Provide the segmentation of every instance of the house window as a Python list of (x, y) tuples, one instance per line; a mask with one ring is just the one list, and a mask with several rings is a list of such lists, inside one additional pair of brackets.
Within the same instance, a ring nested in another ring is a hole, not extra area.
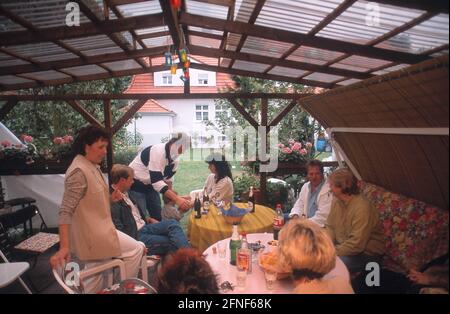
[(162, 84), (165, 85), (172, 85), (172, 74), (163, 74), (162, 77)]
[(208, 116), (209, 106), (207, 105), (196, 105), (196, 120), (199, 121), (204, 121), (208, 120), (209, 117)]
[[(215, 105), (215, 114), (217, 118), (219, 115), (226, 117), (228, 117), (228, 111), (226, 106), (222, 105)], [(223, 115), (222, 114), (223, 112)]]
[(199, 73), (198, 76), (198, 84), (201, 85), (208, 85), (208, 74), (206, 73)]

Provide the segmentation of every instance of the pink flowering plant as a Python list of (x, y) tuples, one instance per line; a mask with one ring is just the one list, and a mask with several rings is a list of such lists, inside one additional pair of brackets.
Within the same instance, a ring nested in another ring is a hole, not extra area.
[(277, 146), (279, 150), (279, 161), (284, 162), (303, 162), (310, 159), (314, 157), (313, 147), (312, 143), (308, 142), (302, 144), (301, 142), (290, 139), (287, 144), (279, 143)]
[(33, 143), (33, 137), (25, 134), (21, 136), (22, 143), (18, 144), (12, 144), (9, 140), (4, 140), (0, 141), (0, 160), (7, 162), (21, 163), (32, 164), (37, 156), (37, 151), (36, 147)]
[(73, 137), (70, 135), (66, 135), (62, 136), (58, 136), (53, 139), (53, 147), (50, 149), (44, 150), (43, 154), (45, 159), (53, 159), (60, 160), (65, 159), (65, 157), (69, 155), (71, 151), (71, 146), (73, 142)]

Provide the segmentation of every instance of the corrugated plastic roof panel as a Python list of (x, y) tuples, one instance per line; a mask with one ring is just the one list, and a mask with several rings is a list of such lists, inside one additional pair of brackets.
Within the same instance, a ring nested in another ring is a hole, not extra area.
[(24, 83), (29, 83), (34, 81), (27, 79), (19, 77), (12, 75), (7, 75), (5, 76), (0, 76), (0, 84), (7, 85), (19, 84)]
[(234, 69), (238, 69), (247, 71), (258, 72), (263, 72), (271, 65), (258, 63), (252, 62), (242, 61), (240, 60), (236, 60), (233, 66)]
[(424, 11), (403, 8), (364, 1), (358, 1), (354, 4), (317, 34), (318, 36), (341, 40), (356, 43), (364, 44), (383, 35), (388, 32), (410, 21), (424, 13)]
[(268, 74), (279, 75), (281, 76), (292, 77), (296, 78), (301, 76), (307, 72), (302, 70), (290, 68), (278, 66), (276, 66), (268, 72)]
[(335, 75), (320, 73), (315, 72), (303, 78), (309, 80), (324, 82), (329, 83), (345, 78), (344, 77)]
[(214, 39), (201, 37), (197, 36), (189, 35), (190, 43), (194, 45), (218, 49), (220, 47), (221, 41), (221, 40)]
[(160, 4), (158, 0), (153, 0), (149, 1), (146, 1), (135, 3), (116, 6), (120, 13), (121, 12), (124, 17), (137, 16), (141, 15), (154, 14), (161, 13), (162, 11)]
[(134, 60), (130, 60), (117, 61), (113, 62), (103, 63), (102, 65), (106, 66), (108, 68), (113, 71), (119, 71), (132, 69), (141, 68), (141, 66)]
[(449, 43), (449, 14), (440, 14), (396, 36), (377, 45), (377, 47), (412, 53), (421, 53)]
[(63, 73), (51, 70), (48, 71), (44, 71), (28, 73), (25, 73), (22, 75), (35, 80), (40, 80), (44, 81), (49, 80), (54, 80), (67, 78), (71, 77)]
[(79, 51), (88, 56), (96, 55), (101, 54), (119, 52), (124, 51), (114, 43), (108, 36), (104, 35), (97, 35), (99, 36), (94, 36), (79, 38), (65, 40), (64, 42), (73, 48)]
[(358, 79), (350, 79), (336, 83), (339, 85), (341, 85), (345, 86), (353, 84), (362, 81)]
[(216, 30), (205, 28), (197, 27), (193, 26), (189, 26), (188, 29), (188, 30), (200, 32), (211, 34), (218, 35), (222, 36), (223, 35), (223, 31)]
[(227, 42), (227, 50), (236, 51), (238, 45), (242, 36), (238, 34), (233, 33), (229, 33), (228, 35)]
[(300, 62), (304, 62), (309, 63), (321, 65), (325, 64), (342, 56), (344, 54), (338, 52), (309, 47), (307, 46), (302, 46), (299, 48), (286, 58), (289, 60)]
[[(37, 28), (46, 28), (51, 27), (66, 26), (66, 17), (69, 11), (66, 11), (66, 4), (69, 2), (65, 0), (36, 0), (32, 1), (26, 0), (2, 0), (1, 3), (2, 7), (14, 14), (19, 16)], [(90, 22), (85, 15), (80, 12), (80, 23)]]
[(167, 26), (159, 26), (157, 27), (141, 29), (138, 29), (135, 31), (137, 35), (141, 35), (154, 33), (167, 31), (169, 30)]
[(0, 15), (0, 32), (15, 31), (21, 31), (25, 30), (25, 28), (15, 23), (6, 17)]
[(186, 0), (186, 4), (187, 12), (191, 14), (199, 15), (209, 17), (225, 20), (227, 19), (228, 11), (228, 7), (219, 5), (202, 2), (195, 1), (191, 0)]
[(255, 24), (268, 27), (284, 30), (302, 33), (307, 33), (319, 23), (337, 7), (342, 2), (339, 0), (324, 0), (320, 1), (314, 0), (305, 0), (301, 1), (295, 0), (267, 0), (258, 17)]
[(400, 64), (390, 67), (388, 67), (384, 69), (374, 72), (373, 73), (373, 74), (378, 75), (382, 75), (387, 73), (396, 71), (410, 66), (411, 65), (405, 64)]
[(3, 53), (0, 53), (0, 67), (7, 66), (12, 66), (17, 65), (28, 64), (30, 63), (23, 60), (15, 58)]
[(84, 65), (86, 66), (73, 67), (61, 69), (64, 71), (71, 74), (76, 76), (80, 76), (96, 74), (102, 73), (106, 73), (108, 72), (104, 69), (96, 65)]
[(73, 58), (77, 58), (77, 56), (66, 50), (57, 45), (50, 42), (41, 42), (43, 43), (12, 46), (7, 47), (8, 50), (22, 56), (31, 58), (36, 61), (42, 61), (40, 62), (49, 61), (53, 61)]
[(221, 58), (220, 61), (220, 66), (223, 67), (228, 67), (230, 65), (231, 61), (231, 59), (225, 58)]
[(279, 58), (288, 50), (292, 47), (292, 44), (285, 43), (271, 40), (253, 37), (250, 36), (246, 39), (241, 51), (242, 52), (261, 55), (266, 56)]
[(255, 0), (236, 0), (235, 5), (234, 16), (234, 20), (237, 21), (247, 23), (253, 11), (257, 1)]
[(332, 67), (344, 69), (361, 72), (366, 72), (372, 69), (378, 68), (389, 64), (390, 62), (388, 61), (377, 59), (368, 58), (354, 55), (340, 61), (330, 66)]
[(144, 44), (148, 47), (151, 48), (153, 47), (168, 46), (173, 44), (171, 36), (162, 36), (160, 37), (159, 37), (143, 39)]

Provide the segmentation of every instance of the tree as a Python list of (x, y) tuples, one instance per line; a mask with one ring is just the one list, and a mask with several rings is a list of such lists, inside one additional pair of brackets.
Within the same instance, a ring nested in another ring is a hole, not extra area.
[[(308, 141), (312, 143), (314, 142), (315, 123), (311, 116), (304, 110), (300, 107), (296, 106), (280, 121), (278, 134), (280, 142), (286, 142), (290, 139), (303, 142)], [(251, 93), (249, 92), (282, 93), (291, 92), (304, 93), (311, 92), (312, 89), (303, 85), (238, 76), (234, 76), (233, 79), (238, 87), (235, 92)], [(217, 99), (215, 105), (223, 105), (224, 111), (217, 113), (215, 121), (204, 121), (209, 126), (215, 127), (215, 129), (223, 134), (229, 127), (239, 126), (243, 128), (250, 125), (234, 107), (225, 99)], [(247, 111), (256, 121), (260, 122), (261, 110), (261, 103), (260, 99), (243, 99), (240, 102)], [(270, 99), (268, 109), (268, 120), (269, 122), (287, 105), (292, 101), (290, 100), (276, 99)]]
[[(14, 133), (18, 136), (24, 134), (28, 134), (34, 136), (34, 142), (40, 151), (47, 149), (52, 146), (52, 141), (55, 137), (74, 134), (79, 129), (88, 123), (80, 114), (72, 109), (66, 102), (56, 101), (29, 101), (18, 103), (6, 117), (5, 125)], [(19, 90), (17, 94), (46, 95), (82, 94), (93, 93), (120, 93), (129, 85), (130, 77), (124, 77), (69, 84), (24, 90)], [(124, 127), (114, 135), (113, 145), (118, 148), (134, 145), (134, 137), (129, 134)], [(84, 101), (85, 109), (95, 117), (99, 122), (104, 122), (103, 101)], [(112, 118), (113, 124), (123, 115), (127, 105), (127, 101), (119, 100), (113, 100), (111, 104)]]

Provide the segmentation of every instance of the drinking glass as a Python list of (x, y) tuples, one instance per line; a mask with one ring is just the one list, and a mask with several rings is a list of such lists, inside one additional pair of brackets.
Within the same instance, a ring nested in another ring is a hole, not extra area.
[(269, 290), (274, 290), (277, 277), (277, 275), (276, 271), (268, 269), (266, 269), (264, 273), (265, 277), (266, 284), (266, 288)]
[(227, 246), (226, 245), (223, 241), (219, 241), (217, 244), (218, 254), (219, 252), (219, 258), (220, 260), (224, 260), (226, 256), (226, 250)]

